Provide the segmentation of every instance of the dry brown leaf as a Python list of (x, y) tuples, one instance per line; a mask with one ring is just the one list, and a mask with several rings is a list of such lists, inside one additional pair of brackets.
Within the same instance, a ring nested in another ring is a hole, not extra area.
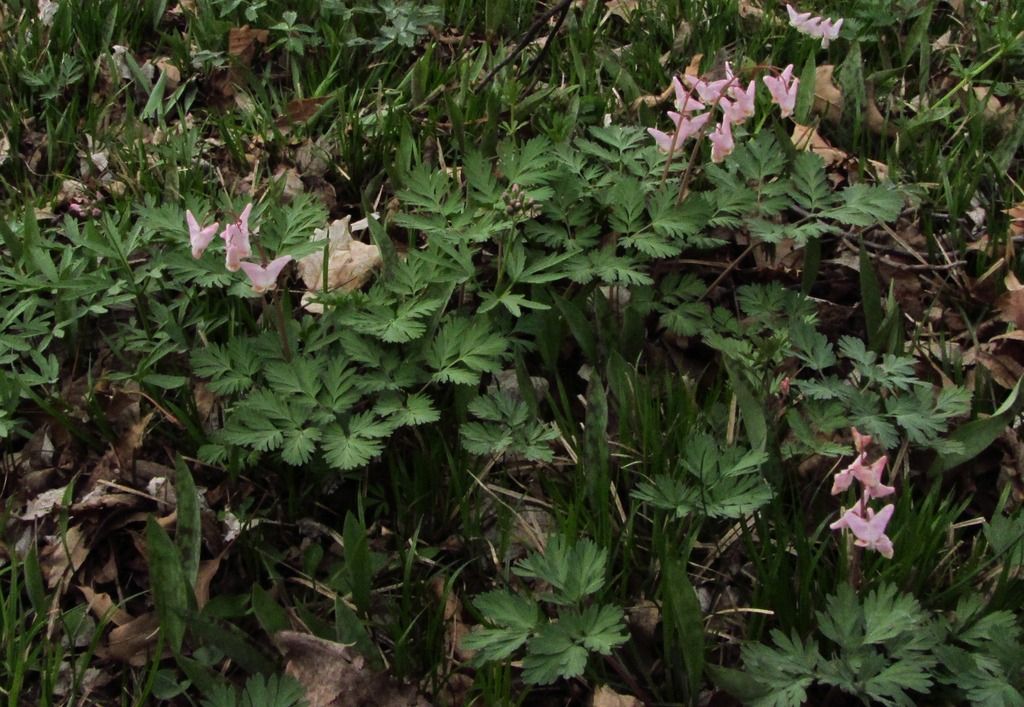
[(1018, 280), (1012, 271), (1005, 276), (1004, 281), (1007, 291), (996, 300), (996, 306), (999, 312), (999, 317), (1004, 321), (1012, 323), (1019, 329), (1024, 329), (1024, 286)]
[(880, 110), (875, 100), (873, 88), (869, 87), (865, 107), (865, 123), (870, 131), (876, 134), (890, 137), (894, 137), (897, 133), (896, 127), (887, 120)]
[(131, 469), (134, 463), (135, 453), (141, 448), (145, 435), (146, 429), (156, 412), (150, 412), (142, 418), (136, 421), (125, 433), (118, 442), (116, 446), (117, 457), (122, 469)]
[(368, 667), (364, 659), (344, 645), (294, 631), (280, 631), (274, 635), (273, 641), (287, 661), (285, 671), (304, 686), (309, 707), (357, 707), (361, 706), (394, 707), (429, 707), (429, 703), (419, 696), (413, 687), (400, 685), (384, 673), (375, 672)]
[(323, 104), (328, 100), (327, 96), (291, 100), (284, 108), (284, 114), (277, 121), (278, 126), (281, 127), (302, 123), (313, 117)]
[(795, 123), (791, 137), (792, 144), (799, 150), (810, 151), (820, 156), (827, 167), (844, 161), (850, 156), (843, 151), (833, 147), (822, 137), (814, 127)]
[(281, 167), (275, 173), (272, 179), (283, 183), (282, 190), (282, 201), (287, 203), (293, 200), (297, 196), (305, 191), (305, 186), (303, 182), (295, 168), (285, 168)]
[(39, 494), (28, 502), (25, 510), (19, 517), (23, 520), (36, 520), (44, 517), (50, 514), (55, 508), (59, 508), (62, 502), (67, 489), (66, 485), (62, 487), (51, 489)]
[(638, 4), (638, 0), (607, 0), (606, 5), (606, 16), (617, 16), (628, 23), (632, 20), (632, 16), (636, 11)]
[(684, 70), (684, 75), (697, 77), (699, 74), (700, 65), (704, 57), (704, 53), (695, 53), (692, 57), (686, 68)]
[(838, 123), (842, 116), (843, 104), (843, 97), (840, 89), (833, 80), (834, 70), (834, 65), (822, 65), (815, 68), (814, 101), (812, 111), (816, 114), (823, 115), (825, 119)]
[(126, 623), (113, 629), (107, 637), (107, 644), (96, 652), (102, 657), (108, 657), (138, 667), (145, 665), (149, 658), (150, 651), (156, 642), (160, 623), (158, 616), (154, 613), (148, 613), (132, 619)]
[(77, 589), (81, 592), (89, 609), (99, 621), (108, 620), (116, 626), (123, 626), (132, 621), (132, 616), (116, 605), (108, 594), (104, 592), (97, 592), (87, 585), (77, 585)]
[(654, 645), (657, 629), (661, 621), (660, 609), (656, 603), (648, 599), (644, 599), (628, 610), (627, 621), (630, 632), (634, 638), (639, 640), (643, 643)]
[(270, 33), (264, 29), (254, 29), (245, 24), (241, 27), (234, 27), (229, 30), (228, 45), (228, 53), (244, 65), (250, 64), (256, 53), (257, 45), (266, 45)]
[(590, 703), (591, 707), (641, 707), (642, 703), (636, 697), (619, 694), (606, 684), (597, 688), (592, 695)]
[[(314, 234), (314, 240), (328, 240), (327, 289), (333, 291), (349, 292), (359, 289), (369, 280), (373, 273), (382, 263), (380, 252), (376, 246), (365, 244), (352, 238), (350, 226), (350, 216), (333, 222), (328, 229), (318, 229)], [(298, 263), (300, 275), (308, 290), (302, 299), (304, 308), (312, 312), (322, 312), (322, 306), (311, 301), (314, 293), (320, 291), (323, 281), (323, 250), (302, 258)]]
[(213, 579), (219, 570), (220, 565), (226, 554), (225, 550), (212, 559), (201, 561), (198, 569), (195, 587), (195, 594), (197, 605), (200, 610), (204, 607), (209, 600), (210, 592), (210, 585)]
[(1024, 235), (1024, 201), (1004, 211), (1011, 217), (1009, 228), (1013, 236), (1018, 236)]
[(153, 62), (156, 66), (166, 77), (167, 88), (174, 89), (180, 84), (181, 78), (181, 73), (177, 66), (171, 62), (170, 57), (160, 57)]
[(764, 11), (761, 7), (751, 0), (739, 0), (738, 8), (738, 12), (741, 18), (763, 19)]
[(90, 550), (86, 542), (86, 536), (80, 525), (75, 525), (68, 528), (62, 536), (55, 537), (40, 553), (40, 562), (47, 585), (52, 590), (62, 583), (64, 587), (77, 570), (81, 567), (88, 555)]

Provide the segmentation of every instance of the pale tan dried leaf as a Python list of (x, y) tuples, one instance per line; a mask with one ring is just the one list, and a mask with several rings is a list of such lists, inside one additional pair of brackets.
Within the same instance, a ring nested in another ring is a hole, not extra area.
[(995, 300), (1000, 319), (1012, 323), (1019, 329), (1024, 329), (1024, 286), (1018, 280), (1013, 272), (1008, 272), (1003, 281), (1008, 291)]
[(55, 537), (40, 553), (40, 563), (48, 588), (53, 589), (62, 584), (66, 586), (67, 582), (82, 565), (89, 554), (90, 549), (86, 542), (86, 536), (80, 525), (75, 525), (68, 528), (62, 536)]
[(419, 696), (414, 687), (401, 685), (385, 674), (371, 670), (364, 659), (344, 645), (293, 631), (280, 631), (274, 635), (273, 641), (286, 660), (285, 671), (304, 686), (309, 707), (354, 707), (360, 705), (375, 705), (379, 707), (429, 707), (429, 703)]
[(764, 10), (757, 4), (751, 0), (739, 0), (738, 9), (740, 17), (761, 20), (764, 15)]
[(865, 106), (865, 123), (870, 131), (876, 134), (894, 137), (897, 133), (896, 127), (891, 123), (885, 117), (881, 112), (874, 98), (873, 91), (869, 91)]
[(286, 203), (290, 202), (297, 196), (305, 191), (305, 186), (297, 171), (293, 168), (279, 168), (273, 177), (274, 181), (283, 182), (282, 195), (282, 201)]
[(1017, 236), (1024, 235), (1024, 201), (1004, 211), (1011, 217), (1009, 227), (1012, 235)]
[(592, 695), (590, 703), (591, 707), (641, 707), (642, 703), (636, 697), (619, 694), (606, 684), (597, 688)]
[(93, 613), (97, 620), (102, 621), (108, 620), (116, 626), (122, 626), (131, 622), (133, 617), (115, 604), (108, 593), (102, 592), (97, 592), (88, 585), (77, 585), (77, 589), (81, 592), (86, 602), (88, 609)]
[(106, 657), (138, 667), (146, 664), (149, 659), (149, 655), (156, 642), (160, 624), (158, 616), (154, 613), (148, 613), (132, 619), (126, 623), (113, 629), (107, 637), (107, 643), (96, 653), (102, 657)]
[(19, 516), (22, 520), (36, 520), (44, 517), (48, 515), (61, 505), (62, 501), (67, 489), (66, 485), (62, 487), (49, 490), (39, 494), (30, 500), (26, 505), (25, 511)]
[(135, 458), (135, 453), (142, 447), (147, 427), (154, 416), (156, 412), (150, 412), (133, 424), (129, 428), (118, 442), (116, 446), (117, 457), (123, 469), (131, 469)]
[(825, 119), (838, 123), (842, 116), (843, 104), (843, 96), (841, 90), (833, 79), (835, 66), (830, 64), (817, 66), (815, 70), (814, 101), (812, 111), (816, 114), (823, 115)]
[(248, 65), (255, 56), (257, 45), (266, 45), (269, 35), (267, 30), (250, 28), (248, 24), (241, 27), (234, 27), (229, 30), (228, 45), (228, 53), (244, 65)]
[(638, 0), (607, 0), (605, 5), (606, 9), (606, 16), (617, 16), (628, 23), (631, 22), (633, 16), (637, 9), (638, 4)]
[(203, 608), (209, 600), (210, 594), (210, 584), (217, 573), (226, 554), (226, 551), (220, 553), (212, 559), (201, 561), (198, 569), (195, 587), (195, 595), (197, 604), (199, 609)]
[(160, 57), (153, 61), (156, 66), (166, 77), (166, 81), (168, 89), (173, 89), (177, 88), (181, 80), (181, 73), (179, 68), (171, 62), (170, 57)]
[(814, 127), (795, 123), (790, 140), (798, 150), (810, 151), (820, 156), (827, 167), (844, 161), (850, 156), (843, 151), (835, 148), (822, 137)]
[[(368, 282), (373, 273), (382, 263), (380, 252), (376, 246), (363, 243), (352, 239), (350, 225), (350, 216), (332, 223), (328, 229), (319, 229), (314, 235), (314, 240), (327, 239), (328, 260), (327, 265), (327, 290), (334, 291), (349, 292), (359, 289)], [(320, 291), (323, 281), (323, 251), (318, 251), (303, 258), (298, 262), (300, 275), (308, 291), (303, 298), (303, 305), (308, 311), (319, 312), (323, 309), (312, 301), (311, 293)]]

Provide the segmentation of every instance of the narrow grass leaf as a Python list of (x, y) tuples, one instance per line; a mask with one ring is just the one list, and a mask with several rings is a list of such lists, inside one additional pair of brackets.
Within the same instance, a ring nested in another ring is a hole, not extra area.
[(960, 444), (963, 448), (959, 453), (938, 455), (928, 471), (934, 475), (947, 471), (974, 458), (990, 446), (1012, 422), (1017, 408), (1017, 400), (1024, 380), (1019, 380), (1005, 401), (991, 416), (970, 421), (961, 426), (949, 435), (949, 440)]
[(180, 653), (186, 626), (186, 618), (189, 613), (192, 590), (186, 578), (180, 553), (165, 531), (151, 515), (147, 521), (146, 532), (147, 550), (151, 587), (154, 602), (167, 643), (175, 655)]
[(360, 612), (367, 616), (369, 610), (372, 585), (372, 569), (365, 527), (359, 519), (351, 513), (346, 513), (343, 532), (345, 560), (351, 583), (353, 601)]
[(198, 573), (202, 540), (199, 497), (193, 478), (184, 460), (179, 455), (175, 462), (176, 473), (175, 488), (177, 499), (177, 517), (175, 533), (175, 543), (181, 555), (181, 565), (184, 576), (190, 587), (194, 587)]
[(883, 312), (881, 300), (880, 287), (866, 250), (862, 245), (859, 256), (859, 277), (861, 292), (861, 298), (868, 338), (872, 348), (878, 351), (878, 335), (883, 319)]

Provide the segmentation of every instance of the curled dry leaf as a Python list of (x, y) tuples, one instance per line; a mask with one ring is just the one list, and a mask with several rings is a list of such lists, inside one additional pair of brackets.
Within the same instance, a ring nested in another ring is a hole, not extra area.
[(132, 621), (131, 615), (117, 606), (107, 592), (98, 592), (86, 585), (77, 585), (77, 589), (81, 592), (89, 609), (98, 621), (108, 620), (116, 626), (124, 626)]
[(764, 10), (756, 3), (751, 0), (739, 0), (738, 8), (738, 12), (741, 18), (747, 18), (759, 20), (763, 18), (764, 14)]
[(234, 27), (229, 30), (228, 43), (228, 53), (244, 65), (250, 64), (256, 53), (257, 45), (266, 45), (269, 35), (268, 30), (262, 29), (254, 29), (246, 25), (240, 27)]
[(876, 134), (891, 137), (895, 137), (897, 133), (896, 127), (883, 115), (876, 102), (874, 92), (874, 88), (869, 83), (867, 91), (864, 120), (869, 130)]
[(815, 75), (813, 113), (822, 115), (826, 119), (833, 122), (839, 122), (842, 116), (843, 104), (843, 96), (841, 91), (834, 81), (834, 65), (822, 65), (815, 68)]
[(363, 658), (342, 644), (293, 631), (281, 631), (274, 634), (273, 641), (286, 660), (285, 671), (304, 686), (309, 707), (348, 707), (358, 705), (375, 705), (379, 707), (428, 707), (428, 703), (419, 696), (413, 687), (401, 685), (386, 674), (372, 670)]
[(641, 707), (642, 703), (636, 697), (620, 694), (607, 685), (599, 686), (594, 692), (590, 703), (591, 707)]
[(60, 592), (66, 587), (67, 583), (77, 570), (82, 566), (90, 551), (86, 539), (86, 535), (79, 525), (68, 527), (62, 536), (53, 537), (40, 554), (40, 563), (48, 588), (53, 589), (62, 584)]
[(631, 22), (633, 16), (637, 9), (638, 4), (637, 0), (607, 0), (606, 5), (606, 18), (613, 15), (619, 17), (627, 23)]
[(180, 84), (181, 78), (181, 73), (178, 67), (173, 63), (169, 57), (160, 57), (153, 61), (156, 66), (166, 77), (166, 81), (168, 89), (175, 89)]
[[(352, 238), (351, 216), (335, 221), (326, 229), (318, 229), (314, 234), (313, 241), (327, 240), (328, 261), (326, 268), (326, 283), (328, 291), (350, 292), (363, 287), (383, 261), (377, 246), (365, 244)], [(322, 306), (312, 301), (314, 293), (320, 291), (324, 282), (324, 271), (323, 250), (298, 260), (299, 272), (308, 291), (302, 298), (304, 308), (317, 314), (323, 311)]]
[(113, 659), (136, 667), (140, 667), (146, 664), (149, 658), (149, 652), (156, 642), (160, 624), (158, 616), (151, 612), (142, 615), (114, 628), (108, 636), (106, 645), (96, 651), (99, 656)]
[(1019, 236), (1024, 235), (1024, 202), (1022, 202), (1004, 211), (1011, 217), (1009, 227), (1010, 231), (1013, 236)]
[(61, 505), (67, 486), (51, 489), (39, 494), (28, 502), (24, 512), (19, 516), (21, 520), (37, 520), (48, 515)]
[(997, 299), (996, 304), (1001, 319), (1014, 325), (1019, 329), (1024, 330), (1024, 287), (1012, 271), (1005, 276), (1004, 281), (1007, 291)]
[(792, 142), (797, 149), (812, 152), (820, 156), (823, 160), (826, 166), (830, 166), (841, 163), (849, 157), (847, 153), (832, 146), (822, 137), (814, 127), (795, 123), (791, 137)]

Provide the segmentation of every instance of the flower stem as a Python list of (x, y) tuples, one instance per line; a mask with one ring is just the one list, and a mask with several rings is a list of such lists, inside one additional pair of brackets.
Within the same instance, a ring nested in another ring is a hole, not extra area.
[(292, 355), (288, 341), (284, 311), (284, 306), (283, 297), (278, 290), (274, 296), (276, 302), (277, 326), (281, 341), (282, 353), (285, 362), (291, 362)]

